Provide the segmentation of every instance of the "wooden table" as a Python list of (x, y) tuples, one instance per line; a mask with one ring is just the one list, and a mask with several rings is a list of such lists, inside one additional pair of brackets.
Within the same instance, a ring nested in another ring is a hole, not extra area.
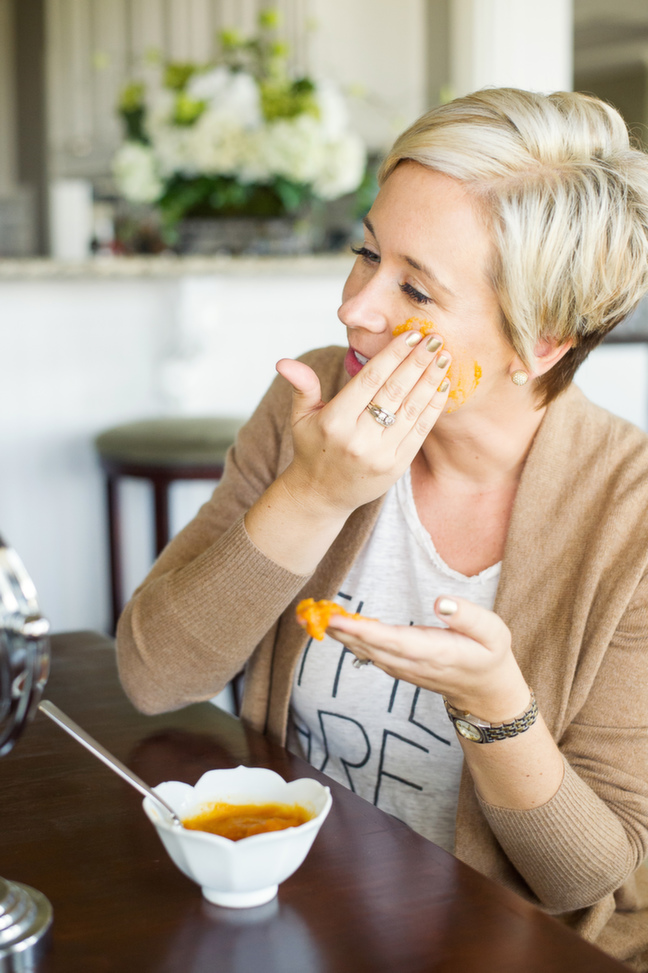
[(136, 713), (118, 685), (111, 640), (91, 632), (54, 636), (52, 675), (45, 695), (151, 785), (172, 778), (194, 783), (208, 768), (267, 765), (289, 779), (309, 775), (330, 784), (334, 806), (303, 866), (281, 886), (276, 901), (254, 910), (225, 910), (204, 902), (198, 888), (173, 866), (143, 811), (139, 794), (39, 713), (13, 751), (0, 762), (2, 825), (0, 829), (0, 876), (29, 884), (45, 894), (54, 908), (53, 941), (38, 973), (325, 973), (597, 973), (619, 973), (625, 968), (504, 888), (499, 887), (401, 824), (207, 702), (157, 718)]

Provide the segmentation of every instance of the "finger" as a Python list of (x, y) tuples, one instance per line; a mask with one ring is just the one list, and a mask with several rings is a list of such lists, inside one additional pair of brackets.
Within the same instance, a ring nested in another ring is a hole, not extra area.
[[(381, 387), (374, 394), (373, 398), (382, 407), (396, 414), (407, 403), (406, 412), (401, 414), (413, 422), (438, 387), (449, 364), (449, 357), (442, 349), (442, 339), (437, 334), (423, 339), (419, 332), (410, 332), (410, 338), (415, 338), (418, 342), (413, 348), (386, 377)], [(436, 366), (437, 361), (442, 363), (440, 367)]]
[(503, 646), (509, 647), (511, 640), (510, 631), (501, 618), (493, 612), (465, 599), (459, 598), (450, 598), (442, 596), (435, 601), (435, 611), (438, 617), (454, 632), (472, 639), (482, 645), (491, 652), (500, 652)]
[(395, 415), (397, 421), (387, 428), (391, 430), (391, 437), (400, 439), (399, 452), (419, 448), (421, 441), (425, 439), (446, 407), (450, 386), (448, 373), (451, 363), (450, 355), (443, 349), (441, 336), (434, 334), (425, 339), (422, 347), (417, 347), (392, 374), (374, 398), (376, 404)]
[[(450, 389), (450, 383), (448, 373), (451, 363), (451, 357), (445, 350), (441, 349), (418, 377), (410, 392), (403, 401), (398, 415), (413, 425), (420, 423), (422, 419), (421, 431), (428, 432), (445, 407)], [(427, 409), (431, 410), (425, 415)]]
[[(339, 409), (347, 416), (353, 413), (357, 416), (362, 415), (363, 411), (378, 393), (388, 378), (413, 351), (412, 342), (420, 344), (422, 337), (419, 332), (409, 332), (398, 336), (366, 363), (361, 370), (332, 400)], [(416, 370), (420, 374), (422, 365)], [(427, 360), (429, 363), (430, 357), (428, 352)]]
[(304, 363), (291, 359), (281, 359), (276, 365), (276, 371), (293, 386), (293, 418), (297, 419), (303, 415), (308, 414), (324, 405), (321, 395), (321, 385), (318, 377), (311, 367)]
[(409, 407), (407, 414), (402, 408), (404, 420), (413, 421), (410, 431), (402, 440), (398, 448), (399, 456), (402, 450), (408, 452), (419, 449), (421, 442), (425, 440), (441, 415), (445, 412), (447, 405), (451, 384), (447, 374), (441, 381), (440, 385), (433, 392), (430, 399), (421, 412), (416, 415), (416, 406)]

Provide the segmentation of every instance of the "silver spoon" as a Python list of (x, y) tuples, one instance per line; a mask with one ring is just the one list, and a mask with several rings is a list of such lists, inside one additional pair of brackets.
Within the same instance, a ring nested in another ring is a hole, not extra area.
[(81, 744), (145, 796), (149, 797), (159, 805), (171, 816), (174, 826), (183, 827), (181, 820), (167, 802), (163, 799), (139, 777), (132, 772), (123, 764), (50, 701), (42, 700), (37, 708), (62, 728)]

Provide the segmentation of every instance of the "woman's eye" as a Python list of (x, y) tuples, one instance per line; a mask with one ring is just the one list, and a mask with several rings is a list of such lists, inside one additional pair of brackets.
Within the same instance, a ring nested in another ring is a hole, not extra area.
[(351, 250), (356, 256), (359, 256), (371, 263), (379, 263), (380, 258), (375, 252), (364, 246), (354, 247), (352, 245)]
[(400, 285), (401, 290), (416, 302), (422, 304), (431, 304), (433, 299), (423, 294), (408, 283), (405, 283)]

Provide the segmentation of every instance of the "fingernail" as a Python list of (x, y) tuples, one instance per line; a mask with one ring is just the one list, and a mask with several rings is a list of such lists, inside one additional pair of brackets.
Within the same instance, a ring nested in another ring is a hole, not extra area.
[(442, 341), (438, 338), (435, 337), (430, 339), (427, 343), (426, 347), (429, 352), (432, 353), (436, 352), (442, 346)]
[(439, 387), (438, 391), (442, 393), (446, 392), (448, 390), (450, 383), (448, 378), (446, 377), (443, 381)]
[(423, 336), (420, 332), (416, 331), (412, 331), (405, 340), (405, 342), (409, 347), (413, 347), (420, 342)]
[(445, 368), (449, 361), (448, 357), (444, 356), (441, 356), (437, 361), (437, 366), (441, 369)]
[(451, 599), (447, 598), (443, 598), (439, 601), (437, 609), (440, 614), (447, 615), (452, 615), (458, 610), (458, 606), (456, 602)]

